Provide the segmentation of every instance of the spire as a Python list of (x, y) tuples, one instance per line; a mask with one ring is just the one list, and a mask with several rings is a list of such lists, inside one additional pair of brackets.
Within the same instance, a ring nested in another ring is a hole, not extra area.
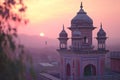
[(82, 1), (81, 4), (80, 8), (82, 9), (83, 8)]
[(84, 11), (82, 2), (81, 1), (80, 9), (78, 13), (76, 14), (86, 14), (86, 12)]
[(63, 23), (63, 28), (59, 35), (59, 37), (63, 37), (66, 38), (68, 36), (67, 33), (64, 28), (64, 24)]
[(63, 31), (64, 29), (64, 23), (63, 25)]
[(100, 28), (102, 29), (102, 21), (100, 24)]

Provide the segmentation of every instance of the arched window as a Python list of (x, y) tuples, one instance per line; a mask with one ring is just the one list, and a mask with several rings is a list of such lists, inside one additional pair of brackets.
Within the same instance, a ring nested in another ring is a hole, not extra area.
[(66, 46), (64, 42), (62, 45), (62, 48), (65, 48)]
[(69, 76), (71, 75), (71, 68), (69, 62), (66, 66), (66, 75)]
[(90, 64), (86, 66), (85, 65), (84, 72), (84, 76), (95, 76), (96, 74), (96, 67), (94, 65)]
[(67, 48), (66, 43), (61, 43), (60, 46), (61, 49), (66, 49)]
[(84, 39), (84, 43), (88, 43), (88, 39), (85, 35)]

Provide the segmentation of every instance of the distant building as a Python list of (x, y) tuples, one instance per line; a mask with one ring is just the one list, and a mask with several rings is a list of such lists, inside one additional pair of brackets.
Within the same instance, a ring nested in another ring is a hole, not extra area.
[(59, 72), (58, 69), (58, 64), (57, 66), (50, 63), (39, 63), (40, 71), (40, 72), (51, 73), (58, 73)]
[(84, 10), (83, 7), (82, 2), (80, 8), (80, 9), (76, 16), (71, 20), (71, 26), (69, 28), (71, 31), (71, 45), (69, 49), (67, 43), (68, 39), (68, 35), (65, 30), (63, 24), (63, 30), (60, 32), (59, 37), (58, 39), (60, 43), (59, 42), (59, 47), (58, 51), (60, 55), (61, 60), (60, 65), (60, 71), (61, 80), (80, 80), (81, 77), (90, 76), (100, 76), (104, 75), (105, 61), (105, 54), (109, 51), (107, 50), (106, 49), (106, 41), (107, 37), (106, 36), (106, 32), (103, 30), (102, 25), (101, 23), (100, 28), (100, 29), (97, 34), (97, 36), (96, 38), (98, 42), (98, 46), (97, 50), (94, 50), (94, 46), (92, 44), (92, 31), (96, 28), (93, 25), (93, 21), (87, 14)]
[(111, 52), (110, 55), (111, 66), (111, 70), (116, 72), (120, 72), (120, 50), (119, 52), (115, 51), (117, 52)]

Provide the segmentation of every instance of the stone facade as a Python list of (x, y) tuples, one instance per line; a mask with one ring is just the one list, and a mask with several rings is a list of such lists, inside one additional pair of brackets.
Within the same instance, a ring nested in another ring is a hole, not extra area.
[(114, 52), (111, 52), (110, 55), (111, 68), (111, 70), (116, 72), (120, 72), (120, 52), (116, 52), (118, 51)]
[(96, 50), (94, 50), (94, 48), (92, 44), (92, 31), (96, 28), (93, 25), (93, 21), (87, 14), (84, 10), (83, 7), (82, 2), (80, 8), (80, 9), (76, 16), (71, 20), (71, 26), (69, 28), (71, 31), (71, 44), (70, 48), (67, 47), (68, 35), (63, 26), (63, 29), (59, 35), (59, 39), (60, 43), (59, 49), (57, 51), (59, 52), (61, 60), (60, 65), (60, 71), (61, 80), (79, 80), (83, 77), (88, 76), (100, 76), (104, 75), (105, 61), (105, 56), (108, 51), (106, 48), (105, 44), (106, 40), (107, 39), (106, 34), (102, 27), (102, 23), (101, 26), (101, 27), (98, 33), (96, 38), (98, 42), (98, 49)]

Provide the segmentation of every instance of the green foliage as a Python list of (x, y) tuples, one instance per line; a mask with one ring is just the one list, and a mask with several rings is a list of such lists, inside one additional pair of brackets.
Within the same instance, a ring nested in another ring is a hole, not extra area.
[[(25, 58), (24, 50), (24, 46), (19, 43), (20, 44), (16, 44), (14, 39), (18, 37), (17, 33), (17, 29), (18, 25), (23, 23), (25, 24), (27, 23), (26, 18), (25, 20), (23, 16), (22, 18), (22, 14), (24, 14), (24, 11), (25, 13), (27, 7), (25, 5), (23, 1), (24, 0), (0, 0), (0, 80), (26, 80), (26, 75), (25, 77), (26, 72), (26, 68), (27, 66), (25, 65), (25, 61), (24, 56)], [(36, 76), (32, 74), (34, 73), (34, 72), (33, 68), (34, 67), (30, 67), (30, 70), (31, 76)], [(20, 50), (20, 52), (16, 52), (19, 53), (19, 55), (20, 56), (16, 57), (16, 53), (15, 53), (16, 49), (16, 48)], [(31, 61), (28, 61), (28, 63), (31, 63)], [(31, 65), (32, 66), (32, 63)]]
[[(4, 54), (6, 53), (0, 53), (0, 79), (3, 80), (20, 80), (18, 79), (17, 79), (17, 75), (15, 71), (15, 68), (16, 66), (14, 62), (8, 59), (8, 57)], [(13, 76), (14, 75), (16, 76)]]
[(33, 80), (36, 80), (36, 76), (33, 66), (32, 57), (29, 57), (29, 61), (31, 65), (30, 68), (30, 70), (29, 70)]

